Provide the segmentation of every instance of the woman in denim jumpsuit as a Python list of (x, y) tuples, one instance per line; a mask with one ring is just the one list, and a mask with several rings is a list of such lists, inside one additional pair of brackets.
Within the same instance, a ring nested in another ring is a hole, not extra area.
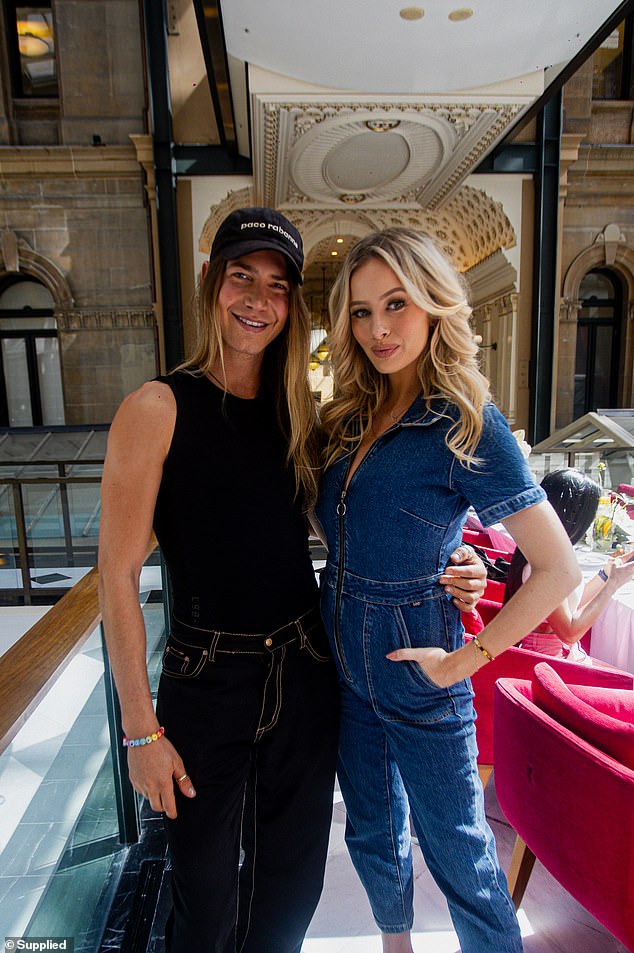
[[(519, 928), (486, 819), (479, 779), (470, 675), (540, 621), (559, 593), (573, 588), (579, 574), (573, 552), (540, 487), (536, 486), (504, 418), (488, 399), (487, 383), (479, 371), (462, 281), (428, 239), (406, 229), (393, 229), (364, 238), (350, 253), (331, 296), (332, 340), (339, 396), (322, 414), (329, 441), (317, 512), (330, 551), (322, 583), (322, 613), (338, 668), (342, 699), (339, 776), (348, 814), (346, 840), (388, 951), (409, 952), (413, 912), (413, 882), (409, 822), (410, 810), (426, 863), (445, 896), (464, 953), (514, 953), (522, 949)], [(491, 623), (479, 638), (465, 645), (459, 614), (437, 582), (449, 555), (459, 542), (469, 503), (475, 507), (484, 526), (503, 520), (540, 568), (527, 599), (504, 608), (502, 624)], [(479, 433), (456, 444), (456, 432), (464, 418), (479, 421)]]

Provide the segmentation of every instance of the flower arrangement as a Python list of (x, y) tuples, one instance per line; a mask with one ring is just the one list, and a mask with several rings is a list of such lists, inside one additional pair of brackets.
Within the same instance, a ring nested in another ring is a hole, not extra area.
[(634, 523), (630, 519), (627, 512), (625, 498), (614, 491), (607, 491), (604, 487), (604, 478), (606, 466), (604, 462), (599, 462), (598, 467), (599, 483), (602, 490), (596, 514), (589, 532), (591, 545), (599, 551), (608, 552), (621, 547), (629, 541), (633, 535)]

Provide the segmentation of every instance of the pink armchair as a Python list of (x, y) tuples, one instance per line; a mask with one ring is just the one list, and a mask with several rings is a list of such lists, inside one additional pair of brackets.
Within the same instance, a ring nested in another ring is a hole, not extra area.
[(592, 665), (582, 665), (562, 659), (549, 658), (539, 653), (511, 646), (494, 661), (480, 668), (471, 681), (475, 693), (474, 704), (477, 713), (476, 730), (479, 753), (478, 757), (479, 771), (482, 782), (486, 785), (494, 766), (494, 694), (495, 682), (501, 678), (531, 679), (535, 667), (538, 663), (548, 661), (565, 683), (621, 689), (634, 689), (634, 676), (597, 662)]
[(521, 902), (536, 857), (564, 888), (629, 949), (634, 949), (634, 707), (634, 691), (571, 685), (566, 685), (550, 665), (543, 663), (536, 665), (532, 681), (501, 679), (495, 689), (496, 794), (501, 808), (518, 835), (509, 871), (509, 889), (517, 907)]
[(464, 528), (462, 532), (464, 542), (486, 548), (492, 548), (492, 541), (485, 529), (481, 531)]

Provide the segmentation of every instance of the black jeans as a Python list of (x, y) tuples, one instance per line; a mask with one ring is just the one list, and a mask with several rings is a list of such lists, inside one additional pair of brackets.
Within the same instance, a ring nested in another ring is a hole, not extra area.
[[(168, 737), (182, 757), (197, 794), (189, 800), (176, 791), (178, 818), (167, 822), (174, 904), (166, 932), (166, 951), (178, 953), (298, 953), (321, 892), (328, 844), (337, 749), (339, 698), (336, 676), (317, 606), (296, 621), (270, 634), (250, 635), (193, 629), (174, 620), (164, 655), (157, 710)], [(245, 853), (239, 870), (240, 845)]]

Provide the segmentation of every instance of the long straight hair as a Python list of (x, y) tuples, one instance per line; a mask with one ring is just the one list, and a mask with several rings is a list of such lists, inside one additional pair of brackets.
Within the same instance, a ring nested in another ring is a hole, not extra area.
[(388, 377), (375, 369), (353, 337), (350, 312), (350, 280), (355, 271), (370, 260), (376, 259), (388, 265), (414, 303), (428, 313), (430, 320), (429, 341), (418, 359), (417, 372), (422, 394), (429, 408), (434, 398), (443, 398), (457, 407), (458, 417), (449, 430), (446, 441), (449, 448), (461, 462), (469, 466), (476, 462), (475, 451), (481, 434), (483, 406), (490, 396), (488, 382), (478, 368), (477, 356), (478, 350), (470, 324), (471, 309), (465, 284), (453, 266), (437, 248), (429, 236), (406, 228), (391, 228), (365, 236), (349, 253), (332, 289), (329, 303), (332, 326), (331, 345), (337, 397), (322, 410), (322, 425), (327, 437), (324, 465), (328, 466), (344, 452), (352, 450), (372, 427), (372, 422), (388, 393)]
[[(261, 387), (273, 395), (279, 426), (288, 444), (287, 463), (293, 466), (297, 493), (302, 499), (302, 505), (307, 510), (315, 503), (319, 471), (319, 439), (316, 406), (309, 387), (307, 370), (310, 351), (310, 315), (297, 285), (291, 282), (289, 292), (289, 309), (288, 318), (282, 332), (266, 348), (263, 361)], [(224, 351), (219, 317), (218, 298), (227, 266), (225, 259), (217, 258), (211, 261), (204, 276), (198, 284), (194, 307), (196, 323), (196, 342), (192, 353), (177, 369), (199, 376), (208, 375), (218, 359), (224, 372)]]

